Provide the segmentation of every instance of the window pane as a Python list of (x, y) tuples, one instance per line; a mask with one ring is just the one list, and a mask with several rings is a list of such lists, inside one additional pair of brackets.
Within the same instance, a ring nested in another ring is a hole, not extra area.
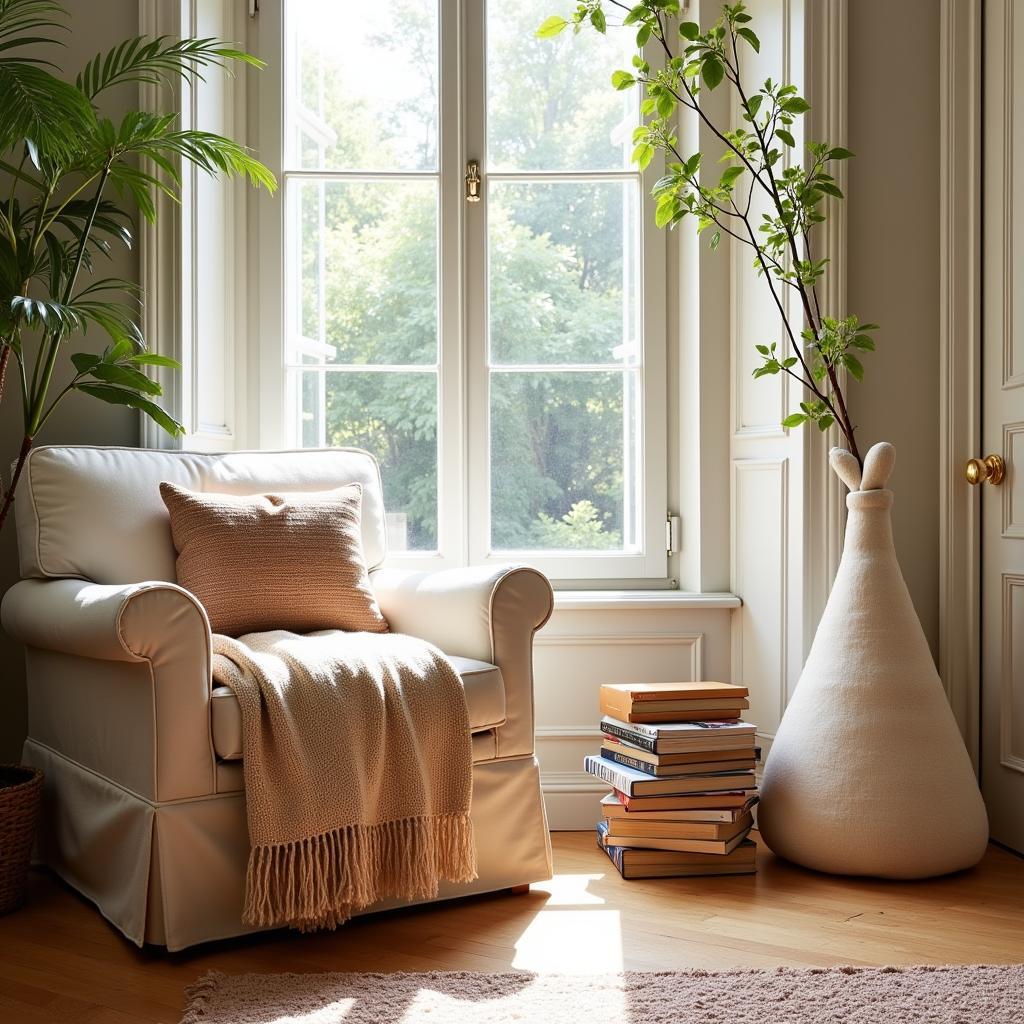
[(299, 180), (290, 183), (293, 225), (296, 221), (298, 267), (291, 274), (299, 295), (289, 295), (291, 361), (340, 363), (435, 364), (437, 357), (438, 315), (438, 229), (437, 190), (435, 181), (364, 182)]
[(490, 377), (491, 491), (491, 549), (636, 551), (639, 499), (637, 437), (638, 409), (636, 371), (583, 372), (496, 372)]
[(337, 0), (304, 0), (286, 5), (290, 71), (286, 101), (286, 166), (310, 169), (415, 171), (437, 169), (438, 103), (438, 27), (437, 0), (401, 0), (397, 3), (363, 4), (358, 9)]
[(635, 363), (639, 361), (639, 297), (638, 226), (639, 183), (634, 179), (623, 181), (558, 182), (541, 184), (499, 182), (490, 184), (488, 205), (490, 332), (491, 359), (494, 364), (508, 365), (542, 363)]
[(635, 32), (610, 27), (604, 36), (588, 29), (575, 36), (570, 30), (555, 39), (535, 39), (535, 29), (558, 7), (549, 0), (517, 0), (516, 4), (491, 1), (487, 4), (487, 100), (488, 170), (615, 170), (629, 167), (632, 128), (637, 124), (638, 89), (616, 92), (609, 83), (615, 69), (629, 68), (635, 48)]
[[(390, 550), (436, 551), (437, 547), (437, 428), (438, 396), (437, 375), (432, 372), (303, 371), (295, 371), (299, 377), (300, 431), (304, 443), (362, 447), (374, 454), (380, 463), (388, 521), (388, 540)], [(325, 426), (323, 439), (313, 436), (320, 422)]]

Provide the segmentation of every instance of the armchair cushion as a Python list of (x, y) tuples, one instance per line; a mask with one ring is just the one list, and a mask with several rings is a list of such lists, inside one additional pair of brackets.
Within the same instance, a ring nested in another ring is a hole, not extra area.
[[(461, 678), (465, 692), (469, 716), (470, 732), (475, 733), (488, 731), (502, 725), (505, 719), (505, 688), (500, 670), (494, 665), (468, 658), (448, 657)], [(241, 714), (234, 692), (228, 686), (218, 686), (212, 690), (211, 715), (214, 750), (222, 760), (238, 760), (242, 759)]]
[(357, 482), (325, 492), (240, 495), (189, 491), (168, 482), (160, 482), (160, 493), (170, 515), (172, 536), (177, 553), (177, 582), (203, 602), (213, 632), (234, 636), (273, 629), (303, 633), (328, 629), (387, 633), (388, 627), (370, 587), (362, 546), (360, 525), (362, 486)]

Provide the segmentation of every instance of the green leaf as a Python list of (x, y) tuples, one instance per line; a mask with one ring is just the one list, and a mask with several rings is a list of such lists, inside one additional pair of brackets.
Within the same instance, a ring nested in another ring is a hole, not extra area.
[(621, 91), (634, 85), (636, 80), (633, 75), (626, 71), (620, 70), (615, 70), (611, 76), (611, 84), (617, 90)]
[(126, 361), (142, 365), (147, 365), (171, 368), (176, 370), (181, 369), (181, 363), (173, 358), (153, 353), (141, 353), (128, 357)]
[(654, 146), (648, 143), (640, 143), (634, 149), (632, 156), (632, 161), (637, 164), (640, 170), (644, 170), (649, 165), (655, 154), (655, 150)]
[(678, 208), (678, 202), (672, 195), (666, 195), (665, 201), (659, 202), (656, 208), (655, 215), (655, 222), (657, 227), (663, 227), (671, 221)]
[(73, 365), (78, 373), (83, 374), (89, 372), (102, 361), (100, 356), (86, 353), (73, 353), (70, 357)]
[(726, 168), (721, 177), (720, 181), (720, 185), (727, 188), (732, 186), (735, 182), (745, 172), (745, 167), (741, 165)]
[(810, 105), (801, 97), (797, 96), (793, 96), (782, 101), (781, 105), (781, 109), (792, 114), (802, 114), (810, 110)]
[(805, 413), (792, 413), (784, 418), (781, 425), (785, 428), (792, 428), (800, 426), (807, 421), (808, 417)]
[(795, 138), (788, 130), (779, 128), (775, 130), (775, 135), (788, 146), (792, 148), (796, 146)]
[(684, 22), (679, 25), (679, 33), (681, 37), (690, 41), (697, 40), (700, 36), (700, 29), (698, 24), (694, 22)]
[(816, 181), (815, 188), (819, 191), (839, 199), (843, 199), (845, 194), (836, 186), (830, 182), (822, 181)]
[(659, 93), (656, 103), (658, 113), (661, 118), (669, 118), (675, 110), (676, 103), (675, 99), (670, 92), (664, 91)]
[(745, 39), (756, 52), (760, 52), (760, 41), (754, 32), (750, 28), (742, 27), (736, 30), (737, 35)]
[(605, 15), (601, 9), (599, 7), (592, 9), (590, 16), (591, 25), (599, 32), (604, 34), (607, 28)]
[(106, 363), (98, 363), (90, 372), (93, 377), (106, 383), (118, 385), (144, 394), (157, 395), (162, 394), (162, 389), (158, 383), (133, 367)]
[(851, 346), (863, 351), (875, 351), (875, 342), (870, 336), (862, 334), (857, 334), (850, 342)]
[(566, 19), (562, 17), (553, 15), (547, 18), (538, 28), (535, 33), (536, 38), (551, 38), (557, 36), (567, 27), (568, 23)]
[(724, 79), (724, 66), (719, 58), (710, 54), (703, 60), (701, 72), (703, 81), (709, 90), (713, 90)]
[(747, 111), (752, 120), (757, 115), (763, 100), (763, 95), (759, 93), (749, 98), (747, 102)]
[(842, 147), (835, 147), (828, 150), (825, 158), (832, 160), (844, 160), (853, 157), (855, 154), (849, 150)]
[(849, 353), (845, 353), (841, 358), (842, 363), (849, 371), (852, 377), (859, 382), (863, 380), (864, 372), (863, 366), (857, 358)]
[(126, 406), (140, 410), (156, 422), (171, 436), (180, 436), (184, 434), (184, 427), (159, 406), (134, 391), (106, 384), (95, 384), (83, 382), (75, 385), (76, 389), (109, 404)]
[(824, 432), (828, 430), (830, 426), (834, 423), (834, 417), (828, 414), (822, 416), (816, 421), (820, 431)]

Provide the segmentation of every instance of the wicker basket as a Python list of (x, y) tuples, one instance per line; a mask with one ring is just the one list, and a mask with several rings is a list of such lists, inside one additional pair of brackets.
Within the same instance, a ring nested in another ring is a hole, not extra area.
[(28, 869), (34, 840), (44, 774), (37, 769), (20, 765), (0, 765), (0, 915), (9, 913), (23, 904), (26, 894)]

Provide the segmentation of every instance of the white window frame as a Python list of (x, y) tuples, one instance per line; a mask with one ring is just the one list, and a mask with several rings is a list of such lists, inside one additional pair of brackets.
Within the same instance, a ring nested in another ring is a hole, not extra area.
[[(466, 159), (480, 160), (485, 196), (487, 187), (484, 73), (485, 48), (483, 4), (457, 0), (440, 0), (439, 252), (438, 552), (393, 552), (387, 562), (395, 567), (429, 569), (514, 561), (531, 563), (564, 585), (631, 587), (668, 585), (669, 567), (666, 534), (669, 444), (666, 336), (668, 232), (655, 229), (650, 189), (659, 171), (653, 166), (642, 175), (640, 207), (643, 353), (637, 393), (643, 410), (638, 424), (640, 460), (644, 484), (638, 510), (641, 551), (584, 553), (490, 550), (488, 380), (485, 345), (470, 345), (468, 338), (486, 338), (486, 201), (468, 206), (463, 196)], [(261, 0), (258, 16), (251, 21), (248, 47), (267, 63), (250, 90), (249, 127), (253, 148), (278, 177), (282, 188), (272, 197), (262, 193), (251, 204), (249, 253), (259, 253), (250, 274), (250, 293), (259, 297), (250, 355), (247, 445), (264, 448), (290, 447), (285, 379), (285, 327), (284, 292), (285, 216), (290, 182), (304, 175), (283, 168), (284, 26), (286, 0)], [(579, 172), (562, 176), (576, 180), (622, 178), (632, 173)], [(324, 176), (352, 179), (361, 175), (335, 172)]]

